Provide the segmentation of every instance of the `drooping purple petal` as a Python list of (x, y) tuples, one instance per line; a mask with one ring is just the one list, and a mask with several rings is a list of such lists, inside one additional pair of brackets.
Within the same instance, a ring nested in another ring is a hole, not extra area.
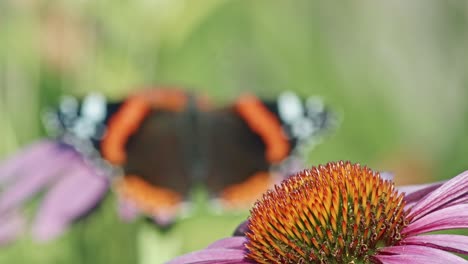
[(165, 210), (161, 209), (156, 213), (151, 216), (151, 217), (155, 223), (159, 226), (164, 228), (168, 227), (173, 224), (176, 219), (178, 215), (178, 210), (176, 209), (171, 209)]
[(463, 228), (468, 228), (468, 204), (459, 204), (432, 212), (417, 220), (410, 223), (407, 227), (403, 229), (402, 234), (409, 235), (413, 234), (417, 234), (440, 230)]
[(403, 246), (397, 246), (387, 247), (381, 250), (378, 255), (373, 256), (384, 264), (425, 264), (429, 263), (434, 264), (465, 264), (468, 262), (466, 260), (451, 253), (441, 250), (422, 246), (410, 245)]
[(462, 254), (468, 254), (468, 236), (462, 235), (435, 234), (431, 235), (427, 235), (413, 236), (405, 238), (402, 243), (409, 245), (415, 245), (426, 246)]
[(248, 223), (249, 223), (247, 219), (246, 221), (242, 222), (236, 229), (233, 234), (233, 236), (245, 236), (245, 234), (248, 230)]
[(380, 178), (384, 179), (382, 180), (393, 181), (394, 179), (394, 173), (387, 171), (382, 171), (384, 172), (380, 172)]
[(214, 249), (218, 248), (231, 249), (237, 249), (241, 250), (244, 249), (244, 244), (246, 241), (245, 237), (228, 237), (230, 238), (225, 238), (217, 241), (208, 246), (207, 249)]
[(281, 162), (281, 163), (278, 168), (277, 174), (278, 173), (279, 173), (281, 180), (282, 180), (296, 173), (305, 169), (306, 167), (304, 160), (300, 157), (295, 155), (293, 155)]
[(412, 218), (415, 220), (425, 216), (432, 211), (440, 208), (450, 202), (452, 202), (457, 199), (461, 199), (465, 198), (468, 194), (468, 170), (451, 179), (438, 188), (426, 196), (412, 207), (412, 209), (408, 217)]
[(52, 152), (56, 151), (60, 144), (54, 141), (48, 140), (44, 140), (33, 144), (30, 146), (20, 151), (9, 158), (1, 162), (0, 167), (0, 184), (3, 184), (9, 181), (16, 176), (17, 172), (23, 169), (31, 164), (35, 164), (37, 160), (43, 160), (44, 158), (49, 156)]
[(458, 204), (468, 204), (468, 195), (467, 195), (463, 197), (459, 197), (458, 199), (455, 199), (447, 203), (444, 207), (447, 207), (452, 206)]
[(61, 234), (67, 227), (70, 223), (84, 214), (97, 205), (101, 200), (108, 190), (109, 184), (108, 178), (99, 175), (97, 171), (89, 165), (82, 162), (73, 164), (71, 172), (63, 177), (60, 181), (56, 183), (45, 197), (32, 228), (33, 237), (38, 240), (43, 241), (53, 238)]
[(21, 233), (24, 230), (25, 220), (22, 215), (17, 212), (10, 212), (12, 213), (2, 215), (0, 219), (0, 245), (4, 245), (9, 243), (15, 240)]
[[(119, 197), (118, 206), (118, 212), (121, 219), (127, 222), (133, 221), (135, 219), (142, 213), (143, 213), (134, 202), (130, 199), (123, 197)], [(173, 224), (179, 215), (179, 210), (171, 208), (166, 210), (161, 209), (152, 215), (147, 215), (153, 220), (155, 224), (162, 228), (166, 228)]]
[(438, 188), (446, 182), (447, 181), (443, 181), (439, 182), (429, 184), (415, 185), (397, 187), (398, 190), (405, 193), (405, 198), (404, 198), (407, 204), (411, 204), (417, 202), (425, 196)]
[(133, 202), (129, 201), (128, 199), (122, 198), (119, 197), (118, 206), (118, 211), (120, 218), (126, 222), (130, 222), (136, 219), (139, 214), (140, 214), (140, 210), (135, 206)]
[(50, 182), (60, 177), (62, 172), (72, 164), (79, 161), (81, 162), (81, 159), (72, 149), (66, 150), (60, 152), (61, 156), (56, 153), (54, 157), (42, 157), (42, 160), (35, 162), (35, 164), (26, 164), (23, 166), (29, 166), (27, 174), (23, 175), (3, 192), (0, 197), (0, 213), (10, 210), (20, 205), (23, 201), (32, 196), (42, 189)]
[(236, 249), (222, 249), (216, 248), (214, 249), (207, 249), (194, 252), (181, 256), (166, 263), (169, 264), (212, 264), (248, 264), (255, 263), (244, 259), (244, 251)]

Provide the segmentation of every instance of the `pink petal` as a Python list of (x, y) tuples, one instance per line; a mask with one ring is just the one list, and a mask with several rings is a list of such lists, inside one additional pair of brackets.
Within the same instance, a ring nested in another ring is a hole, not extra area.
[(417, 202), (429, 193), (433, 192), (435, 190), (445, 183), (447, 181), (441, 181), (443, 182), (439, 182), (428, 184), (417, 185), (403, 186), (397, 187), (398, 190), (405, 193), (405, 200), (407, 204)]
[(464, 197), (461, 197), (461, 198), (448, 202), (450, 203), (447, 203), (445, 207), (454, 206), (452, 205), (461, 204), (467, 204), (468, 202), (468, 195)]
[[(118, 208), (119, 215), (122, 220), (128, 222), (135, 220), (140, 214), (144, 214), (135, 204), (132, 200), (124, 197), (119, 197)], [(150, 215), (146, 215), (153, 220), (155, 224), (162, 228), (166, 228), (173, 224), (179, 215), (179, 211), (174, 211), (170, 210), (166, 211), (160, 210), (156, 214)]]
[(405, 238), (402, 243), (409, 245), (417, 245), (431, 247), (447, 251), (463, 254), (468, 254), (468, 236), (462, 235), (433, 234), (435, 235), (427, 235), (413, 236)]
[(7, 215), (3, 215), (0, 219), (0, 245), (4, 245), (9, 243), (15, 240), (20, 234), (23, 231), (25, 223), (25, 220), (22, 215), (16, 212), (13, 212)]
[(40, 209), (38, 211), (38, 215), (33, 226), (33, 237), (38, 240), (44, 241), (55, 237), (61, 234), (71, 222), (86, 213), (91, 209), (96, 206), (105, 194), (108, 188), (108, 179), (98, 174), (97, 170), (84, 163), (76, 164), (71, 168), (72, 172), (55, 184), (50, 191), (45, 197)]
[(237, 249), (241, 250), (244, 249), (244, 244), (246, 241), (245, 237), (241, 237), (237, 236), (239, 237), (231, 237), (222, 239), (215, 242), (208, 246), (207, 249), (223, 248), (226, 249)]
[(303, 159), (297, 156), (293, 155), (286, 159), (281, 162), (281, 163), (275, 171), (276, 172), (280, 175), (281, 175), (281, 179), (284, 179), (303, 170), (308, 166), (304, 165), (306, 164)]
[(7, 187), (0, 197), (0, 212), (4, 212), (12, 209), (20, 205), (25, 200), (32, 196), (46, 186), (50, 182), (60, 177), (60, 173), (78, 159), (82, 159), (73, 151), (62, 151), (58, 153), (55, 153), (53, 157), (42, 157), (41, 161), (34, 165), (26, 164), (22, 166), (30, 166), (28, 169), (29, 171), (10, 186)]
[(466, 171), (461, 174), (446, 182), (440, 187), (429, 194), (412, 207), (411, 211), (408, 217), (412, 217), (414, 220), (418, 219), (431, 212), (441, 207), (450, 202), (453, 204), (453, 200), (464, 199), (468, 194), (468, 171)]
[(60, 144), (56, 142), (48, 140), (44, 140), (33, 144), (15, 154), (0, 164), (0, 184), (3, 184), (7, 182), (16, 177), (20, 170), (24, 169), (25, 167), (35, 163), (39, 159), (43, 159), (43, 157), (47, 157), (52, 153), (50, 152), (56, 151)]
[(152, 220), (159, 226), (163, 228), (167, 228), (168, 227), (174, 223), (178, 215), (177, 212), (158, 212), (158, 214), (151, 215)]
[(245, 234), (248, 230), (248, 222), (249, 224), (248, 220), (247, 220), (243, 222), (235, 229), (237, 230), (235, 230), (233, 235), (236, 236), (244, 236)]
[(118, 206), (118, 212), (121, 219), (126, 222), (130, 222), (136, 219), (140, 213), (140, 210), (135, 206), (133, 202), (132, 202), (127, 199), (119, 197)]
[(415, 221), (410, 223), (407, 227), (403, 229), (402, 234), (407, 235), (411, 235), (423, 233), (440, 230), (462, 228), (468, 228), (468, 204), (461, 204), (445, 208), (432, 212), (421, 218)]
[(394, 173), (387, 171), (383, 171), (378, 174), (380, 174), (380, 178), (382, 178), (384, 180), (389, 181), (393, 181), (394, 179)]
[[(381, 250), (378, 255), (373, 256), (384, 264), (425, 264), (429, 263), (434, 264), (465, 264), (468, 262), (462, 258), (455, 255), (442, 250), (421, 246), (405, 245), (407, 246), (398, 246), (388, 247)], [(389, 254), (396, 254), (394, 255), (383, 255), (380, 253)]]
[(217, 248), (213, 249), (207, 249), (194, 252), (181, 256), (166, 263), (167, 264), (189, 264), (193, 263), (200, 264), (211, 264), (209, 263), (218, 264), (237, 264), (252, 263), (244, 259), (244, 251), (235, 249), (222, 249)]

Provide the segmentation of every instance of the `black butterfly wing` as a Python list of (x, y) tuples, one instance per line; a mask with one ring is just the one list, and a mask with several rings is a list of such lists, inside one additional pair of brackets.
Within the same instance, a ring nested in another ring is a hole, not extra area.
[(152, 111), (145, 119), (138, 130), (129, 139), (126, 145), (127, 156), (127, 160), (123, 167), (124, 171), (126, 175), (138, 175), (151, 185), (158, 186), (172, 190), (186, 197), (189, 191), (191, 182), (190, 171), (186, 163), (186, 155), (189, 150), (189, 144), (184, 144), (183, 136), (182, 132), (191, 128), (183, 114), (174, 112), (160, 111)]
[(277, 162), (286, 157), (290, 150), (287, 140), (282, 134), (280, 125), (275, 115), (266, 108), (261, 101), (253, 97), (242, 98), (232, 106), (204, 113), (200, 119), (200, 123), (203, 130), (201, 134), (205, 156), (207, 161), (204, 182), (211, 194), (220, 200), (222, 206), (230, 208), (248, 208), (274, 183), (274, 177), (269, 171), (271, 164)]
[(187, 197), (192, 183), (190, 169), (187, 165), (187, 154), (191, 152), (194, 145), (186, 142), (185, 131), (190, 131), (193, 126), (191, 109), (187, 107), (187, 96), (179, 92), (176, 98), (174, 92), (167, 93), (148, 93), (132, 97), (126, 100), (122, 105), (108, 121), (108, 130), (101, 144), (101, 151), (105, 159), (112, 163), (122, 167), (124, 176), (116, 182), (116, 189), (120, 197), (157, 221), (162, 224), (169, 223), (179, 212), (183, 202)]

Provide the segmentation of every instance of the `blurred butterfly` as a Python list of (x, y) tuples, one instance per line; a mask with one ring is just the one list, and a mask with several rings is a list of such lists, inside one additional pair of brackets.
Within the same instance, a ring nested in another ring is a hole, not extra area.
[[(19, 208), (24, 201), (46, 187), (50, 189), (41, 204), (32, 229), (34, 238), (49, 239), (61, 233), (69, 223), (86, 213), (97, 204), (112, 185), (119, 196), (121, 217), (131, 219), (141, 213), (153, 219), (159, 226), (166, 226), (174, 221), (189, 200), (194, 185), (203, 185), (212, 199), (225, 209), (247, 208), (284, 173), (281, 169), (300, 160), (300, 150), (332, 126), (336, 120), (320, 99), (313, 97), (303, 100), (291, 92), (284, 92), (275, 100), (262, 100), (251, 94), (241, 96), (230, 105), (214, 108), (205, 97), (175, 89), (149, 89), (131, 95), (119, 102), (108, 102), (104, 95), (90, 94), (80, 101), (72, 97), (64, 97), (57, 110), (47, 111), (43, 122), (55, 139), (41, 141), (24, 150), (0, 165), (0, 186), (4, 187), (0, 195), (0, 219), (5, 227), (18, 226), (21, 218)], [(0, 228), (0, 241), (14, 237), (18, 228)]]

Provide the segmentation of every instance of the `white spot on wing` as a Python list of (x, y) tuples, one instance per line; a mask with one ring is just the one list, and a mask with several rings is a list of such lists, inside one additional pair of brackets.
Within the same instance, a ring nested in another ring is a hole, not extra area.
[(284, 92), (279, 96), (278, 101), (278, 109), (280, 117), (283, 121), (287, 123), (291, 123), (295, 121), (303, 116), (304, 112), (303, 106), (300, 99), (299, 98), (295, 93), (288, 91)]
[(106, 116), (106, 110), (107, 112), (106, 104), (106, 100), (105, 98), (102, 94), (94, 93), (87, 96), (86, 97), (83, 102), (82, 106), (81, 113), (84, 118), (88, 119), (93, 122), (99, 122), (104, 120)]

